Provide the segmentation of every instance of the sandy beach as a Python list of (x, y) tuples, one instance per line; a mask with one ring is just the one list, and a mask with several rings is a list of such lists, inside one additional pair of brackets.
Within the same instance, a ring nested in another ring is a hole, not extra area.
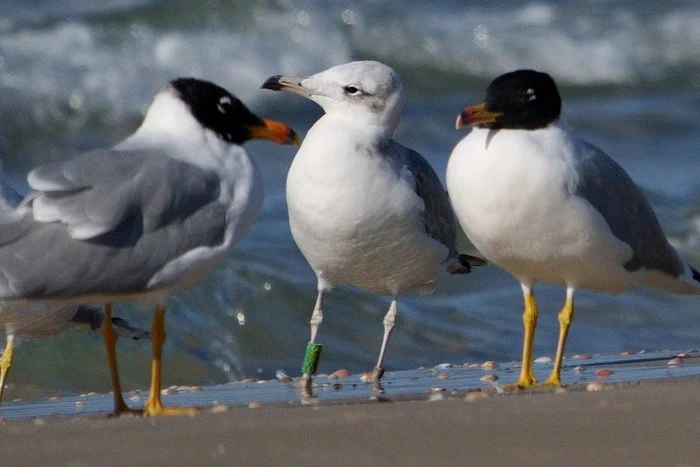
[(4, 465), (55, 465), (68, 466), (135, 465), (389, 465), (405, 466), (438, 465), (497, 466), (580, 465), (691, 466), (700, 465), (700, 450), (697, 445), (700, 398), (700, 378), (677, 378), (605, 385), (606, 390), (591, 392), (576, 384), (565, 392), (503, 394), (477, 398), (461, 396), (436, 400), (397, 400), (384, 403), (348, 401), (323, 405), (263, 405), (258, 408), (234, 407), (220, 413), (203, 413), (192, 417), (107, 419), (104, 415), (39, 418), (7, 421), (0, 427), (0, 450)]

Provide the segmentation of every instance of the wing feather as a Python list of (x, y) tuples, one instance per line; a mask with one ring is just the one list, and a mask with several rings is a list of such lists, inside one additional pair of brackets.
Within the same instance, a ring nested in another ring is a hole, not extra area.
[(20, 208), (12, 215), (0, 219), (0, 263), (3, 267), (0, 276), (0, 298), (52, 298), (99, 294), (122, 294), (146, 290), (154, 276), (173, 260), (197, 248), (221, 246), (225, 240), (227, 205), (219, 200), (220, 180), (216, 173), (153, 152), (108, 150), (90, 152), (70, 161), (50, 164), (34, 171), (30, 177), (31, 186), (35, 189), (44, 188), (36, 196), (31, 207)]
[(220, 182), (218, 175), (183, 161), (179, 161), (154, 152), (129, 150), (105, 150), (89, 152), (65, 162), (47, 164), (31, 172), (28, 177), (30, 187), (41, 192), (33, 202), (34, 218), (42, 222), (60, 222), (68, 225), (72, 238), (83, 239), (94, 238), (119, 227), (121, 223), (135, 215), (142, 214), (144, 232), (150, 232), (178, 218), (182, 219), (218, 198)]
[(596, 147), (581, 140), (583, 151), (576, 162), (576, 169), (579, 177), (575, 189), (575, 194), (584, 198), (602, 215), (612, 232), (617, 238), (630, 246), (634, 256), (623, 266), (630, 271), (635, 271), (643, 268), (661, 271), (677, 278), (684, 273), (684, 265), (675, 250), (668, 242), (652, 208), (640, 190), (625, 171), (612, 159)]
[(454, 214), (446, 191), (437, 175), (425, 158), (415, 151), (397, 144), (400, 151), (404, 153), (406, 167), (411, 174), (415, 184), (415, 192), (424, 202), (423, 217), (426, 233), (449, 249), (447, 259), (454, 257), (456, 246), (456, 224)]

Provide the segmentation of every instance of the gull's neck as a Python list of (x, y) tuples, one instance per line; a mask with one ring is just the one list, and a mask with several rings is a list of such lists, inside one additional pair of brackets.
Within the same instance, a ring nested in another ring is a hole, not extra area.
[[(343, 131), (350, 132), (358, 136), (359, 140), (371, 141), (380, 143), (388, 141), (393, 138), (396, 127), (392, 122), (388, 122), (375, 116), (367, 117), (363, 117), (359, 115), (349, 115), (342, 113), (330, 113), (323, 116), (318, 122), (324, 125), (328, 125), (343, 129)], [(360, 134), (363, 138), (359, 138)]]
[(175, 95), (173, 89), (167, 89), (157, 94), (150, 106), (142, 123), (135, 133), (127, 140), (151, 140), (161, 138), (190, 139), (195, 140), (200, 139), (205, 130), (193, 116), (184, 102)]
[(136, 132), (114, 148), (119, 150), (140, 149), (149, 149), (157, 147), (170, 148), (168, 152), (170, 156), (203, 166), (218, 165), (229, 153), (233, 145), (222, 140), (214, 132), (203, 127), (194, 117), (185, 103), (175, 95), (175, 90), (167, 89), (156, 95), (141, 125)]

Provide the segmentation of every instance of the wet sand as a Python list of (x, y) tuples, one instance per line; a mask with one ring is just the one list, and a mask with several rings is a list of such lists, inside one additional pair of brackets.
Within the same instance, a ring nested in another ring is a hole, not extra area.
[(594, 392), (571, 390), (564, 393), (527, 393), (495, 395), (469, 401), (461, 397), (430, 402), (426, 400), (279, 406), (273, 405), (257, 408), (235, 407), (221, 413), (200, 414), (193, 417), (108, 419), (103, 416), (54, 417), (8, 421), (0, 428), (0, 451), (3, 465), (63, 465), (67, 466), (122, 465), (396, 465), (538, 466), (581, 465), (700, 466), (699, 424), (700, 418), (700, 378), (645, 381), (637, 384), (611, 385), (610, 389)]

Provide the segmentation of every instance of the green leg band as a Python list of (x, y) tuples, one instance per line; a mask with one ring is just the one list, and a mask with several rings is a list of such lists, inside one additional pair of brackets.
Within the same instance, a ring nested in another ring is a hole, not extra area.
[(309, 342), (307, 345), (302, 367), (302, 374), (315, 374), (320, 358), (321, 351), (322, 349), (322, 345), (317, 343)]

